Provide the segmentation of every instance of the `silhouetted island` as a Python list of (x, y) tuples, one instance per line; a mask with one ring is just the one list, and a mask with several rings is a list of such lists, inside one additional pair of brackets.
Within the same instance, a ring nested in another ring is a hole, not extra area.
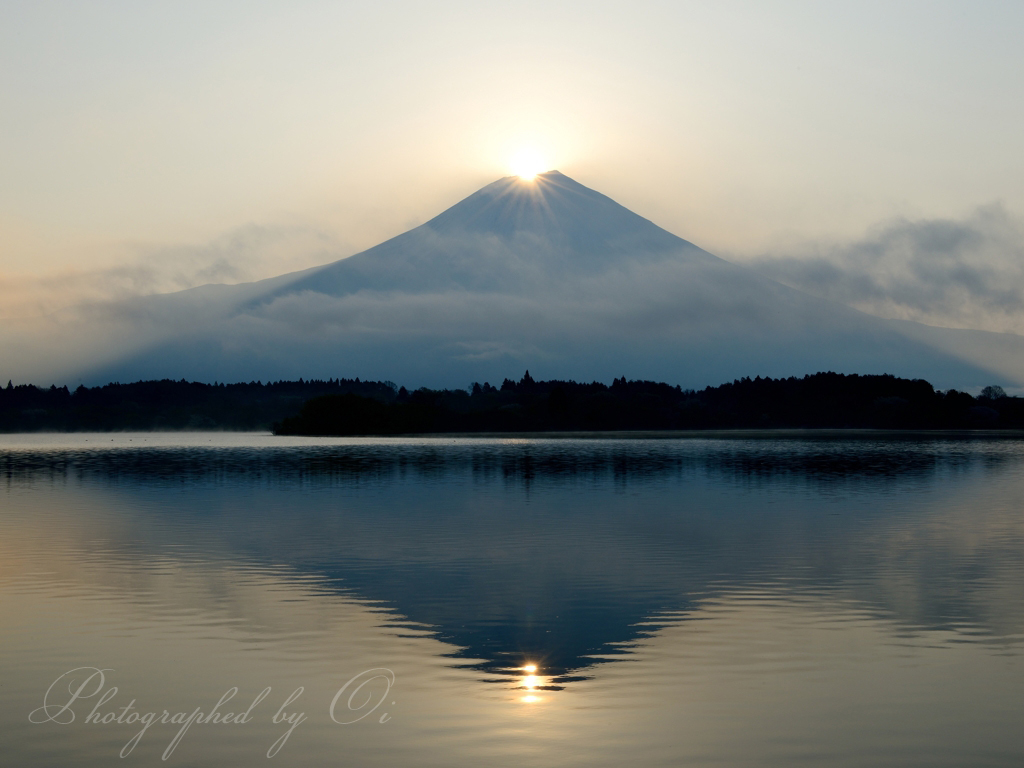
[(786, 379), (746, 378), (696, 392), (663, 383), (617, 379), (611, 384), (532, 380), (528, 371), (518, 383), (507, 379), (498, 387), (476, 383), (468, 390), (399, 390), (394, 398), (368, 397), (353, 393), (315, 397), (305, 404), (299, 414), (274, 425), (278, 435), (385, 435), (427, 433), (665, 430), (803, 428), (959, 429), (1024, 427), (1024, 398), (1007, 397), (1000, 387), (988, 387), (977, 398), (960, 391), (937, 392), (927, 381), (902, 379), (889, 375), (848, 375), (824, 373)]
[(937, 392), (927, 381), (902, 379), (889, 375), (850, 375), (824, 373), (784, 379), (746, 378), (695, 392), (663, 383), (617, 379), (610, 384), (533, 380), (528, 371), (518, 382), (507, 379), (499, 386), (476, 383), (466, 390), (408, 390), (393, 383), (347, 379), (210, 384), (165, 380), (75, 389), (8, 384), (0, 393), (0, 432), (53, 431), (272, 430), (279, 435), (381, 435), (443, 433), (807, 428), (961, 429), (1024, 429), (1024, 398), (1006, 396), (1001, 387), (988, 387), (977, 397), (955, 390)]

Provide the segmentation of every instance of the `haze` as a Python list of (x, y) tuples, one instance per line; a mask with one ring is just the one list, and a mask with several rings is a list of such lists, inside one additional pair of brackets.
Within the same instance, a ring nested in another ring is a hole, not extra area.
[(75, 303), (170, 291), (211, 282), (238, 283), (335, 261), (407, 230), (509, 171), (509, 162), (523, 151), (538, 153), (562, 171), (692, 242), (729, 260), (752, 264), (776, 280), (878, 315), (948, 326), (1024, 333), (1023, 153), (1024, 55), (1018, 41), (1024, 9), (1017, 3), (704, 3), (335, 4), (179, 3), (173, 5), (8, 3), (0, 14), (0, 311), (9, 329)]

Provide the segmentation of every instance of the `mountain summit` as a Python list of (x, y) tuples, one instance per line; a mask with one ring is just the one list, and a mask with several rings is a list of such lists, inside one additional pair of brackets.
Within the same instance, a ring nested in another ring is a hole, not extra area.
[(451, 288), (511, 292), (547, 284), (550, 280), (598, 274), (612, 267), (657, 261), (669, 257), (706, 261), (721, 261), (603, 195), (556, 171), (549, 171), (527, 182), (513, 175), (489, 184), (424, 224), (368, 250), (329, 265), (273, 294), (305, 289), (338, 297), (362, 290), (389, 290), (418, 291)]
[(1024, 339), (1015, 336), (952, 331), (880, 319), (797, 291), (712, 255), (555, 170), (528, 181), (509, 176), (489, 184), (426, 223), (363, 252), (325, 266), (248, 285), (206, 287), (137, 302), (121, 313), (130, 316), (133, 351), (85, 375), (91, 380), (170, 377), (221, 380), (344, 376), (394, 380), (414, 386), (464, 386), (473, 381), (500, 381), (527, 368), (539, 377), (610, 380), (621, 375), (701, 387), (744, 376), (789, 376), (824, 370), (849, 373), (885, 373), (924, 378), (942, 386), (968, 387), (1017, 380), (999, 373), (999, 359), (1024, 359)]
[(685, 242), (603, 195), (556, 171), (549, 171), (527, 182), (515, 176), (505, 177), (483, 188), (423, 225), (438, 233), (451, 235), (469, 232), (478, 232), (509, 239), (524, 231), (576, 249), (593, 249), (599, 252), (618, 246), (638, 252), (676, 247)]

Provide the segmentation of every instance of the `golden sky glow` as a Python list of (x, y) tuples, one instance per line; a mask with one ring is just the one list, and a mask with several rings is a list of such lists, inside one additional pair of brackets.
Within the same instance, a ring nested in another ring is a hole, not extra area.
[(550, 170), (546, 158), (538, 151), (530, 146), (519, 150), (510, 160), (510, 169), (513, 174), (526, 181), (533, 180), (537, 174)]
[[(854, 238), (894, 217), (959, 219), (996, 200), (1014, 215), (1024, 213), (1024, 155), (1018, 149), (1024, 116), (1024, 51), (1018, 40), (1024, 4), (982, 4), (966, 17), (958, 4), (908, 2), (886, 6), (884, 24), (870, 7), (847, 0), (825, 6), (643, 2), (592, 9), (582, 2), (495, 4), (310, 4), (237, 6), (220, 0), (202, 4), (201, 20), (188, 5), (113, 2), (66, 5), (56, 17), (44, 3), (14, 4), (0, 28), (0, 319), (36, 317), (81, 302), (180, 289), (211, 282), (246, 282), (327, 263), (375, 245), (418, 225), (490, 182), (512, 173), (524, 178), (555, 168), (711, 252), (738, 262), (805, 243)], [(991, 330), (1017, 329), (1017, 317)]]
[(594, 13), (582, 3), (457, 6), (338, 4), (251, 7), (242, 15), (228, 2), (205, 3), (201, 24), (186, 6), (115, 2), (67, 6), (57, 19), (41, 4), (16, 4), (0, 24), (0, 133), (0, 272), (35, 272), (57, 266), (99, 261), (118, 244), (202, 243), (246, 224), (313, 222), (345, 239), (352, 253), (403, 231), (508, 172), (508, 160), (527, 142), (557, 149), (544, 171), (554, 167), (712, 251), (756, 247), (787, 234), (855, 233), (892, 214), (956, 215), (993, 199), (1024, 207), (1024, 159), (1017, 149), (1024, 112), (1024, 52), (1018, 41), (1024, 6), (988, 4), (972, 10), (968, 25), (955, 4), (899, 4), (887, 8), (884, 25), (870, 8), (850, 1), (825, 7), (667, 3), (618, 4)]

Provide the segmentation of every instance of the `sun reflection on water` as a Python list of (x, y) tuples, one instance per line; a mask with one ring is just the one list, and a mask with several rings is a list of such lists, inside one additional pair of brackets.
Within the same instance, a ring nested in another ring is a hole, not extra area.
[(525, 703), (534, 703), (544, 700), (534, 692), (543, 682), (540, 677), (536, 673), (538, 665), (530, 663), (523, 666), (521, 670), (526, 673), (521, 682), (520, 688), (529, 692), (519, 700)]

